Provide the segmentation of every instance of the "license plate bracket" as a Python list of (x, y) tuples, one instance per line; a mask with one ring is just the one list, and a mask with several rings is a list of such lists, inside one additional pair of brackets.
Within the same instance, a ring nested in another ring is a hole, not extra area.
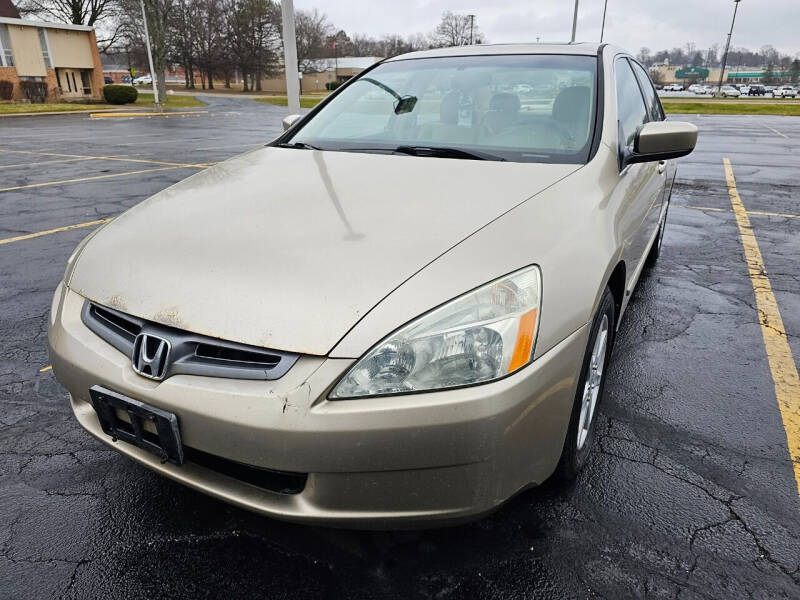
[[(162, 463), (169, 462), (180, 465), (184, 462), (183, 450), (177, 416), (171, 413), (96, 385), (89, 389), (92, 404), (104, 432), (116, 441), (121, 440), (143, 449), (159, 457)], [(129, 420), (121, 419), (120, 414), (126, 415)]]

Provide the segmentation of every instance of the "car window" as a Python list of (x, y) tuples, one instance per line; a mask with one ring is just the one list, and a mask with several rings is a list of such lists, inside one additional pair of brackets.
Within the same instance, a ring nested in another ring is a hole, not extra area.
[(324, 150), (343, 151), (390, 151), (408, 147), (441, 148), (478, 152), (487, 157), (517, 162), (583, 163), (588, 160), (595, 121), (597, 57), (572, 55), (487, 55), (396, 60), (383, 63), (354, 80), (291, 136), (289, 143), (309, 144)]
[(637, 129), (648, 121), (648, 112), (644, 102), (640, 87), (627, 59), (621, 57), (615, 61), (615, 71), (618, 119), (619, 123), (620, 137), (619, 142), (621, 146), (632, 146)]
[(649, 76), (641, 65), (631, 61), (630, 63), (639, 81), (648, 109), (650, 120), (655, 121), (661, 121), (665, 119), (662, 107)]

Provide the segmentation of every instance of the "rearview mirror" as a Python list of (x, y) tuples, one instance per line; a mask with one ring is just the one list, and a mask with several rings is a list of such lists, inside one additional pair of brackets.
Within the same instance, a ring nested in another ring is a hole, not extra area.
[(303, 116), (299, 114), (292, 114), (283, 118), (282, 122), (283, 130), (286, 131), (296, 123)]
[(623, 158), (622, 167), (634, 163), (647, 162), (671, 159), (685, 156), (692, 152), (696, 145), (698, 130), (696, 126), (688, 122), (666, 121), (648, 122), (640, 128), (634, 139), (633, 149), (628, 148)]

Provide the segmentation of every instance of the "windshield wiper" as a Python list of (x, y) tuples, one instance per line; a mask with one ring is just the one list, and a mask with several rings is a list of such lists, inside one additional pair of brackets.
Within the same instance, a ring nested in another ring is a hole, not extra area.
[(407, 145), (403, 146), (399, 146), (393, 149), (394, 152), (416, 156), (424, 156), (476, 160), (506, 161), (503, 157), (472, 150), (467, 151), (460, 148), (440, 147), (414, 146)]
[(279, 147), (286, 148), (300, 149), (321, 150), (323, 149), (313, 145), (303, 142), (285, 142), (276, 145)]

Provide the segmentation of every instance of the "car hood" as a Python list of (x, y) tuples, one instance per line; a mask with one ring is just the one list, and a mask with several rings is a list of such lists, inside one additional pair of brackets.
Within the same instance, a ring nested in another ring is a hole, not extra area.
[(492, 220), (579, 168), (575, 165), (496, 162), (342, 152), (327, 152), (269, 147), (253, 151), (203, 171), (159, 193), (113, 220), (95, 235), (78, 256), (69, 284), (71, 289), (96, 302), (142, 318), (205, 335), (265, 347), (323, 356), (375, 305), (422, 268)]

